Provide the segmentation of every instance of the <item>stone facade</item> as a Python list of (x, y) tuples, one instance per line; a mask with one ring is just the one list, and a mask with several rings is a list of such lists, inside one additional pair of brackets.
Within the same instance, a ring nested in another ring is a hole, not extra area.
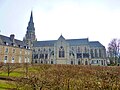
[(33, 62), (36, 63), (53, 64), (67, 64), (84, 65), (106, 65), (106, 52), (105, 48), (100, 42), (96, 41), (92, 42), (87, 39), (89, 38), (81, 39), (66, 39), (61, 35), (58, 40), (46, 41), (40, 41), (34, 42), (33, 47)]
[[(42, 41), (37, 41), (35, 35), (35, 30), (33, 20), (32, 13), (31, 11), (31, 15), (30, 20), (27, 26), (31, 28), (27, 28), (27, 31), (24, 40), (25, 43), (31, 47), (33, 51), (32, 53), (33, 63), (56, 64), (67, 64), (84, 65), (107, 65), (106, 62), (106, 50), (104, 46), (98, 41), (89, 41), (89, 39), (88, 38), (80, 39), (65, 39), (62, 35), (57, 39), (59, 40)], [(31, 24), (29, 23), (32, 22)]]
[(31, 63), (32, 59), (32, 50), (30, 50), (30, 48), (24, 43), (23, 42), (23, 41), (18, 40), (13, 37), (16, 37), (12, 34), (13, 35), (9, 35), (11, 36), (9, 37), (6, 36), (0, 35), (0, 62), (7, 63)]

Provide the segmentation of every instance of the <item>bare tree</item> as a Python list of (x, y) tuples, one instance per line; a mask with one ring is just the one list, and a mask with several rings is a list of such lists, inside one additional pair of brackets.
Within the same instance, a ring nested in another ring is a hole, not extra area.
[(108, 45), (108, 55), (110, 62), (110, 63), (115, 64), (119, 63), (118, 62), (118, 59), (120, 55), (120, 40), (116, 39), (113, 39)]
[(5, 64), (3, 70), (4, 68), (4, 71), (8, 73), (8, 77), (10, 74), (11, 73), (16, 69), (20, 67), (20, 64), (14, 63), (16, 64), (12, 63), (7, 63)]

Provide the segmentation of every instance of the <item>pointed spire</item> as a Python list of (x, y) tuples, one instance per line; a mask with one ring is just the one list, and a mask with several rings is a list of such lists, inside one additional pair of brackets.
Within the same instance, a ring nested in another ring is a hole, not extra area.
[(30, 22), (33, 22), (33, 15), (31, 10)]
[(30, 31), (34, 31), (35, 30), (34, 26), (33, 17), (33, 12), (31, 10), (30, 20), (28, 24), (27, 30)]

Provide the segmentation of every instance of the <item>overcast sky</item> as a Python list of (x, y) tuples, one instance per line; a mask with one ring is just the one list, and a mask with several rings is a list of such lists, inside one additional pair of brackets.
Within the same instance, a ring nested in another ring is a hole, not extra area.
[(119, 38), (120, 40), (120, 0), (0, 0), (0, 34), (2, 34), (8, 36), (11, 34), (15, 34), (15, 38), (22, 40), (25, 35), (30, 17), (31, 9), (33, 12), (33, 19), (35, 27), (36, 36), (38, 41), (47, 40), (57, 40), (61, 34), (63, 35), (65, 39), (74, 39), (85, 38), (89, 38), (90, 41), (99, 41), (107, 48), (109, 42), (114, 38)]

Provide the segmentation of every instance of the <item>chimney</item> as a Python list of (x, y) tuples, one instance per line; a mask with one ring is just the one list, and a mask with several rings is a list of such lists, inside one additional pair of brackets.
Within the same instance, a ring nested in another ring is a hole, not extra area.
[(15, 35), (13, 34), (10, 35), (10, 39), (14, 44), (14, 39)]

